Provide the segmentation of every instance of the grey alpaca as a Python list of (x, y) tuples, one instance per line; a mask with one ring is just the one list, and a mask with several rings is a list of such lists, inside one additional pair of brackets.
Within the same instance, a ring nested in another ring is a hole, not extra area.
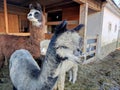
[[(80, 30), (80, 28), (84, 25), (80, 25), (75, 28), (72, 30), (67, 30), (66, 27), (67, 23), (68, 22), (64, 21), (54, 29), (56, 30), (56, 31), (51, 40), (48, 48), (47, 51), (46, 55), (41, 68), (38, 65), (31, 55), (27, 50), (23, 49), (17, 50), (11, 55), (10, 59), (10, 63), (9, 67), (10, 75), (11, 80), (16, 90), (52, 90), (58, 78), (59, 73), (61, 69), (61, 63), (66, 60), (68, 60), (69, 56), (69, 55), (60, 56), (62, 55), (59, 52), (59, 50), (63, 51), (64, 54), (64, 49), (68, 48), (70, 47), (64, 46), (63, 42), (59, 42), (60, 39), (59, 38), (63, 36), (64, 38), (65, 33), (71, 33), (72, 36), (72, 33), (77, 35), (79, 33), (75, 32)], [(68, 37), (72, 40), (75, 40), (75, 42), (68, 41), (69, 44), (73, 44), (74, 48), (70, 48), (74, 53), (74, 50), (78, 49), (79, 45), (79, 43), (78, 43), (81, 38), (79, 37), (74, 38), (72, 37)], [(77, 59), (73, 59), (70, 61), (75, 60)], [(73, 61), (76, 62), (78, 61)]]
[[(68, 57), (68, 60), (63, 61), (61, 64), (61, 71), (58, 78), (56, 85), (54, 86), (54, 90), (64, 90), (65, 82), (66, 71), (67, 72), (69, 72), (69, 81), (73, 83), (75, 83), (76, 79), (77, 81), (77, 77), (78, 65), (80, 63), (77, 63), (74, 61), (69, 60), (72, 59)], [(40, 47), (41, 55), (44, 55), (45, 57), (47, 49), (50, 42), (50, 40), (44, 40), (40, 42)], [(73, 55), (77, 56), (75, 55), (79, 54), (79, 56), (81, 52), (80, 52), (82, 48), (83, 44), (83, 39), (81, 38), (80, 42), (79, 42), (81, 47), (77, 48), (80, 50), (75, 51), (75, 53), (67, 51), (72, 49), (70, 49), (70, 48), (74, 48), (70, 45), (69, 46), (69, 48), (68, 48), (64, 49), (64, 53), (67, 53), (72, 56)], [(77, 34), (71, 35), (71, 33), (70, 33), (66, 35), (64, 35), (64, 36), (69, 39), (69, 37), (75, 37), (73, 36)], [(78, 62), (81, 62), (80, 58), (77, 57), (75, 58), (78, 58)], [(61, 40), (64, 40), (62, 39), (58, 38)], [(68, 45), (66, 45), (67, 47), (68, 47)], [(71, 58), (74, 59), (74, 58), (75, 57)], [(78, 37), (80, 37), (79, 35)], [(68, 43), (68, 40), (67, 41)]]

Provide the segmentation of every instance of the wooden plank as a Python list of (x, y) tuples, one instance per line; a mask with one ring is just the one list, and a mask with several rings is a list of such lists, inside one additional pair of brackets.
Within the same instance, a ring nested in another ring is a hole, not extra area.
[(0, 33), (5, 33), (6, 32), (5, 27), (5, 23), (4, 14), (2, 13), (0, 13)]
[(87, 44), (87, 49), (89, 46), (94, 47), (92, 46), (97, 46), (97, 43), (90, 43), (92, 44)]
[[(57, 25), (61, 23), (63, 21), (54, 21), (50, 22), (47, 22), (46, 25)], [(70, 20), (72, 21), (68, 21), (67, 20), (68, 24), (74, 24), (78, 25), (78, 21), (76, 20)]]
[(55, 21), (51, 22), (46, 22), (46, 25), (57, 25), (61, 23), (61, 21)]
[(64, 8), (62, 10), (62, 20), (69, 20), (67, 21), (72, 20), (78, 20), (79, 18), (79, 8), (81, 8), (77, 5), (78, 6)]
[(91, 63), (95, 61), (96, 61), (96, 57), (95, 56), (93, 57), (88, 59), (81, 64), (85, 65)]
[(62, 11), (62, 20), (67, 20), (68, 22), (67, 28), (70, 29), (71, 29), (77, 26), (79, 23), (77, 20), (79, 20), (79, 6), (78, 5), (76, 6), (63, 8)]
[(53, 34), (51, 34), (45, 33), (45, 39), (51, 39), (52, 38)]
[(97, 0), (87, 0), (88, 5), (89, 3), (89, 8), (90, 8), (96, 11), (100, 11), (101, 10), (101, 6), (102, 2), (99, 0), (95, 1)]
[[(15, 5), (7, 4), (8, 9), (8, 13), (11, 13), (21, 15), (26, 15), (27, 12), (28, 14), (29, 9), (24, 7), (17, 6)], [(3, 12), (3, 9), (1, 9), (5, 6), (2, 4), (4, 2), (0, 2), (0, 11)]]
[(8, 35), (12, 35), (19, 36), (30, 36), (30, 33), (8, 33)]
[(9, 33), (19, 33), (19, 26), (18, 15), (10, 14), (8, 16), (8, 21)]
[(93, 54), (97, 51), (96, 50), (92, 50), (94, 51), (87, 52), (86, 56)]
[(97, 39), (97, 36), (87, 36), (87, 39)]
[(82, 4), (86, 2), (88, 0), (72, 0), (80, 4)]
[(100, 11), (101, 10), (102, 2), (99, 0), (72, 0), (80, 4), (81, 4), (85, 3), (83, 4), (88, 3), (89, 8), (90, 8), (96, 11)]
[(8, 26), (8, 15), (7, 8), (7, 4), (6, 0), (4, 0), (4, 11), (5, 23), (5, 27), (6, 33), (9, 33)]
[(4, 32), (0, 32), (0, 35), (7, 34)]

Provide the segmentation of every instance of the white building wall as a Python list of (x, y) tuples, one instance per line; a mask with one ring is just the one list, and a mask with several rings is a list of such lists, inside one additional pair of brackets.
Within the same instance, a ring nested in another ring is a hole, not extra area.
[[(104, 7), (104, 9), (100, 12), (95, 13), (88, 15), (87, 31), (87, 36), (94, 36), (99, 35), (99, 38), (97, 44), (96, 56), (101, 59), (106, 56), (111, 52), (115, 50), (117, 45), (118, 35), (119, 28), (120, 24), (120, 17), (116, 14), (110, 9), (106, 7)], [(111, 24), (111, 31), (109, 25)]]
[(92, 14), (89, 14), (88, 17), (87, 29), (87, 33), (86, 33), (88, 37), (91, 36), (97, 36), (98, 35), (97, 45), (96, 56), (99, 57), (99, 55), (101, 48), (100, 49), (101, 45), (101, 38), (102, 32), (103, 18), (103, 12), (102, 11), (100, 12), (96, 12)]
[(101, 23), (103, 19), (102, 18), (102, 14), (103, 16), (102, 12), (96, 12), (98, 13), (89, 14), (88, 17), (87, 30), (86, 34), (88, 35), (86, 36), (92, 36), (101, 35), (101, 34), (102, 30), (101, 32), (102, 23)]
[[(101, 42), (101, 46), (103, 46), (111, 43), (117, 41), (118, 36), (119, 24), (120, 18), (117, 16), (107, 8), (106, 7), (104, 8), (103, 21), (102, 31)], [(111, 31), (110, 28), (110, 23), (111, 25)]]
[(99, 43), (100, 41), (100, 46), (98, 47), (98, 51), (99, 49), (97, 56), (98, 54), (98, 57), (102, 59), (103, 57), (107, 56), (110, 52), (114, 51), (117, 47), (118, 34), (119, 28), (119, 24), (120, 18), (115, 12), (114, 14), (115, 9), (111, 8), (113, 9), (105, 7), (104, 8), (102, 12), (103, 12), (103, 21), (102, 24), (103, 22), (102, 27), (101, 31), (102, 29), (101, 37)]

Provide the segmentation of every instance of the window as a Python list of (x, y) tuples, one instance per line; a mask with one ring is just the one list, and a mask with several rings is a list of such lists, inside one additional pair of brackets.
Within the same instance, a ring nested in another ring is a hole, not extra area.
[(117, 31), (117, 25), (115, 25), (114, 33), (115, 32)]
[(110, 22), (108, 25), (108, 31), (110, 32), (112, 29), (112, 24)]

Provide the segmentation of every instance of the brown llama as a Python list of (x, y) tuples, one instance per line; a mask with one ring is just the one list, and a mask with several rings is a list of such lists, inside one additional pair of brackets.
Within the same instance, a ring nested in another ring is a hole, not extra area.
[(34, 8), (32, 5), (32, 4), (28, 7), (30, 7), (30, 12), (28, 13), (28, 17), (27, 15), (28, 20), (32, 22), (32, 25), (30, 31), (30, 36), (23, 36), (7, 35), (0, 35), (0, 69), (3, 66), (5, 61), (7, 60), (7, 63), (12, 53), (16, 50), (21, 49), (25, 49), (29, 51), (32, 55), (34, 58), (35, 59), (39, 59), (40, 57), (40, 49), (39, 51), (40, 46), (39, 44), (41, 40), (44, 40), (44, 31), (45, 19), (41, 9), (41, 7), (38, 3), (37, 6), (37, 8)]

